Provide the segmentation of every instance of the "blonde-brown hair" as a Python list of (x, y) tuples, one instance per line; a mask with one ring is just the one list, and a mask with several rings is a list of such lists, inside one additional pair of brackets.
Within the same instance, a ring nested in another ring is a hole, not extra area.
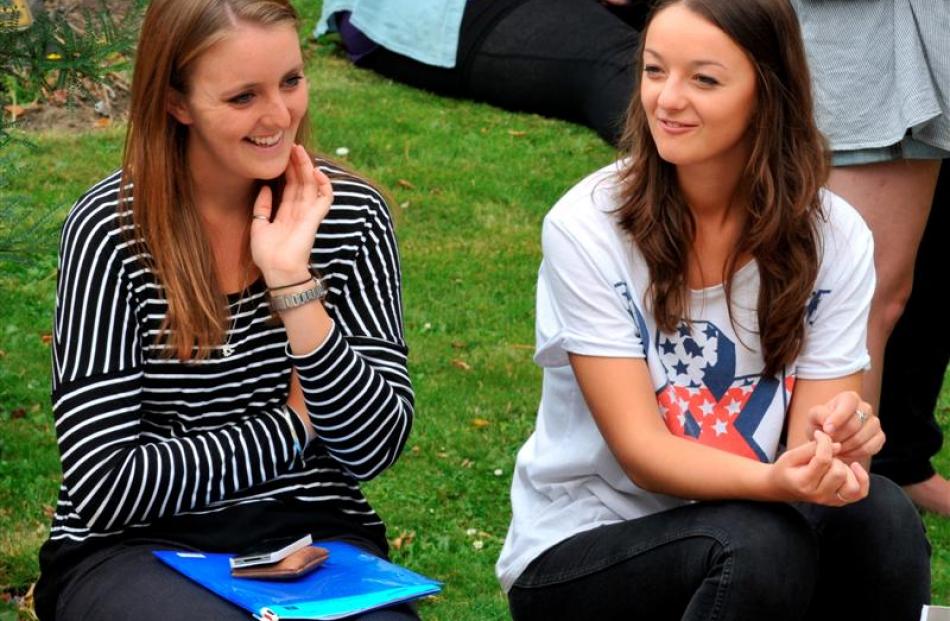
[[(187, 94), (189, 72), (195, 60), (242, 22), (267, 26), (281, 24), (298, 25), (298, 16), (288, 0), (153, 0), (144, 17), (134, 70), (128, 128), (123, 156), (123, 193), (132, 193), (134, 201), (121, 200), (122, 209), (130, 209), (135, 227), (133, 235), (145, 245), (139, 249), (163, 287), (168, 310), (156, 341), (168, 344), (166, 352), (183, 360), (207, 357), (211, 349), (225, 340), (227, 305), (215, 276), (213, 255), (193, 199), (185, 152), (188, 130), (166, 110), (172, 91)], [(296, 143), (306, 145), (310, 134), (306, 114), (297, 129)]]
[[(819, 260), (818, 219), (822, 217), (819, 192), (829, 174), (827, 146), (814, 121), (810, 77), (797, 18), (788, 0), (665, 0), (655, 7), (646, 23), (667, 6), (680, 3), (718, 27), (746, 52), (758, 74), (756, 110), (751, 128), (753, 147), (742, 181), (748, 192), (746, 219), (737, 244), (724, 268), (723, 280), (731, 315), (731, 284), (740, 256), (752, 256), (757, 262), (761, 281), (757, 307), (759, 335), (765, 363), (764, 375), (773, 375), (797, 356), (804, 337), (804, 311), (817, 277)], [(674, 166), (659, 156), (637, 88), (628, 110), (626, 127), (621, 144), (630, 160), (622, 173), (620, 224), (631, 236), (648, 263), (652, 283), (650, 294), (654, 314), (661, 329), (670, 333), (688, 313), (688, 265), (696, 224), (678, 185)], [(638, 74), (642, 75), (644, 36), (636, 58)]]

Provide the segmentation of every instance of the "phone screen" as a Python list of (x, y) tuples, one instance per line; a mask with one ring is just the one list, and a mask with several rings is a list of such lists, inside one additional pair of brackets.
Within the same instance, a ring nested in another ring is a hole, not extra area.
[(256, 556), (263, 555), (278, 551), (300, 540), (301, 536), (292, 536), (288, 537), (268, 538), (254, 543), (237, 552), (236, 557)]

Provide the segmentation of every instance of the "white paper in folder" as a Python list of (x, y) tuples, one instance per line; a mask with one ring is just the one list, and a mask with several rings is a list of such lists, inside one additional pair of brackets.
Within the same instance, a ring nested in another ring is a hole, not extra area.
[(950, 621), (950, 607), (940, 606), (930, 606), (924, 605), (922, 611), (920, 621)]

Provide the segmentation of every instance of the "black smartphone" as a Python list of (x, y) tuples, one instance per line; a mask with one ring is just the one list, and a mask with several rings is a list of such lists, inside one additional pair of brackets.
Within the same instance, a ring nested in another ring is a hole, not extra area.
[(244, 567), (273, 564), (278, 562), (294, 552), (311, 544), (313, 538), (308, 534), (301, 537), (291, 537), (266, 539), (256, 543), (239, 552), (229, 560), (232, 569)]

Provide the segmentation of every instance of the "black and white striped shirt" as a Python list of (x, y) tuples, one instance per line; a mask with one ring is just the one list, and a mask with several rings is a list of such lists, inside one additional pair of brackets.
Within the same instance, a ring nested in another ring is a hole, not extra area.
[[(128, 242), (131, 218), (117, 211), (120, 177), (117, 172), (90, 189), (72, 208), (62, 232), (54, 334), (52, 401), (64, 477), (50, 536), (41, 556), (44, 571), (79, 552), (125, 537), (171, 539), (207, 549), (233, 549), (259, 537), (307, 532), (328, 536), (357, 533), (386, 548), (384, 527), (356, 484), (380, 473), (397, 459), (411, 429), (413, 400), (403, 335), (399, 261), (390, 215), (381, 196), (365, 183), (327, 166), (322, 167), (333, 178), (334, 203), (316, 235), (310, 265), (322, 274), (330, 291), (324, 303), (335, 324), (328, 338), (315, 350), (299, 358), (289, 352), (285, 330), (272, 316), (262, 279), (229, 299), (229, 357), (218, 348), (209, 359), (186, 363), (162, 355), (163, 345), (154, 341), (167, 309), (160, 284)], [(285, 406), (293, 368), (297, 369), (317, 436), (307, 444), (303, 423)]]

